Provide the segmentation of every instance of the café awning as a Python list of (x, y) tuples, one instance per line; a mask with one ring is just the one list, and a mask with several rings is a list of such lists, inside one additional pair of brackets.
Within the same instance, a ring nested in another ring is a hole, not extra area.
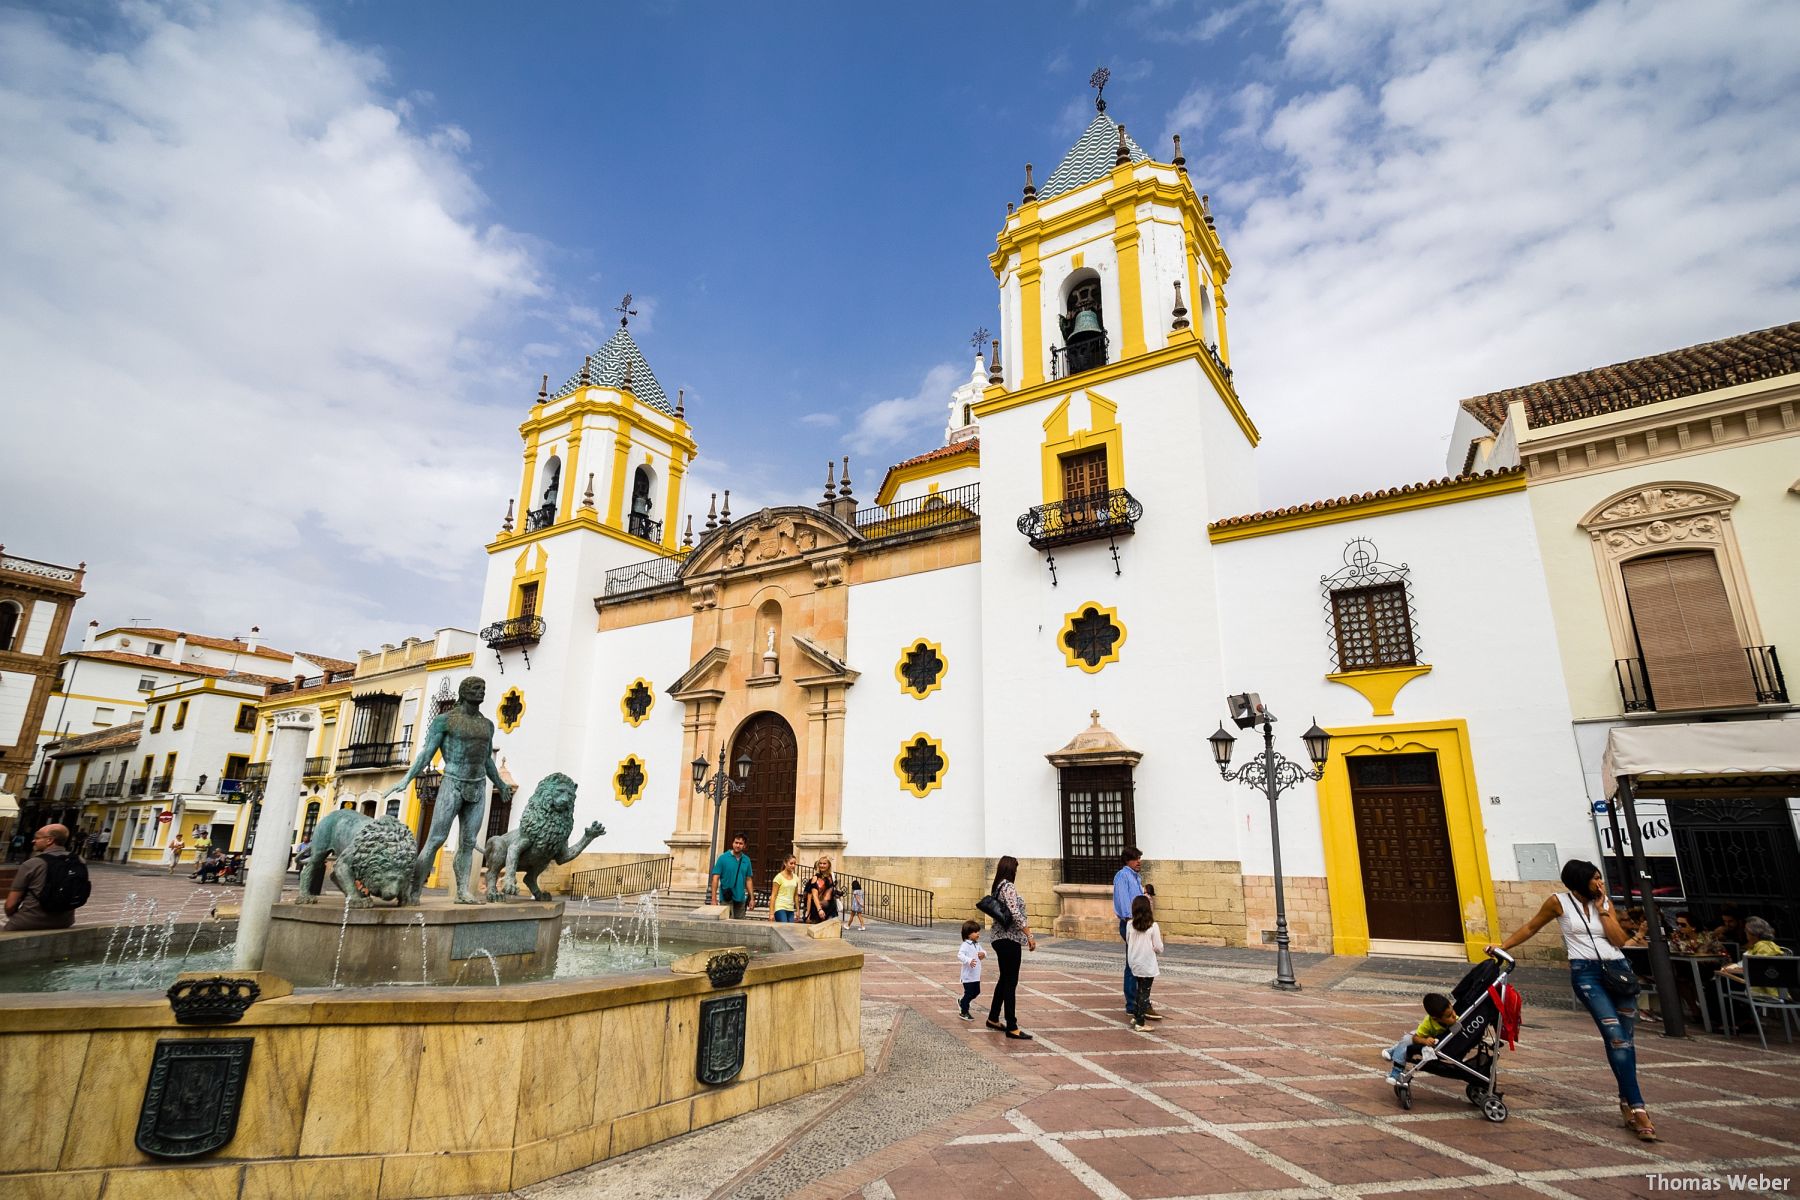
[[(1610, 731), (1602, 762), (1603, 793), (1610, 798), (1618, 794), (1620, 777), (1630, 776), (1639, 795), (1655, 794), (1657, 781), (1665, 782), (1680, 794), (1703, 780), (1715, 780), (1738, 793), (1758, 786), (1760, 777), (1800, 775), (1800, 720), (1742, 720), (1703, 723), (1659, 724), (1615, 728)], [(1789, 784), (1784, 782), (1778, 789), (1784, 795)]]

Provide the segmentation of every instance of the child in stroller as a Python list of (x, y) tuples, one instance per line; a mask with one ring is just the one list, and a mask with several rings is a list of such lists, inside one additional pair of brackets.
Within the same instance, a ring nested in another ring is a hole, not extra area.
[[(1389, 1077), (1402, 1108), (1412, 1108), (1411, 1088), (1415, 1076), (1421, 1072), (1464, 1081), (1466, 1098), (1491, 1122), (1503, 1122), (1508, 1114), (1498, 1083), (1498, 1060), (1503, 1038), (1510, 1040), (1517, 1031), (1509, 1026), (1516, 1020), (1518, 999), (1507, 980), (1515, 960), (1505, 952), (1492, 948), (1487, 959), (1471, 968), (1448, 996), (1427, 996), (1428, 1020), (1388, 1053), (1393, 1056), (1394, 1068)], [(1448, 1001), (1434, 1013), (1431, 1001)], [(1440, 1034), (1432, 1033), (1432, 1027), (1445, 1030)]]

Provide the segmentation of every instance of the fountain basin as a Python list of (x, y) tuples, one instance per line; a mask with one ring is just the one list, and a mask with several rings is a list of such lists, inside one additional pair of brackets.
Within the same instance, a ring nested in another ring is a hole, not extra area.
[(301, 987), (370, 985), (392, 981), (400, 963), (407, 980), (439, 984), (508, 982), (547, 978), (555, 973), (564, 906), (562, 901), (533, 901), (462, 905), (442, 896), (428, 896), (418, 906), (347, 908), (342, 902), (301, 905), (281, 902), (273, 906), (263, 968)]
[[(0, 1090), (33, 1098), (9, 1115), (8, 1155), (0, 1163), (0, 1195), (306, 1195), (310, 1198), (430, 1197), (513, 1190), (860, 1074), (860, 950), (841, 940), (816, 940), (764, 922), (663, 921), (665, 938), (749, 945), (754, 953), (739, 985), (715, 989), (704, 974), (677, 974), (665, 968), (612, 977), (437, 988), (356, 988), (306, 992), (260, 1000), (234, 1025), (180, 1026), (159, 993), (0, 994)], [(134, 1142), (157, 1042), (209, 1038), (253, 1039), (236, 1131), (228, 1142), (206, 1157), (173, 1163), (149, 1157)], [(702, 1003), (740, 995), (746, 1004), (742, 1066), (727, 1082), (709, 1086), (697, 1078)]]

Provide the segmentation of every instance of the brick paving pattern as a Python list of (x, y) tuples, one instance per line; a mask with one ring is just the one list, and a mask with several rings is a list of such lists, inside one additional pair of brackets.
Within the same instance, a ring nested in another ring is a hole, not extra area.
[[(1021, 1023), (1037, 1040), (1019, 1043), (955, 1018), (954, 934), (906, 935), (880, 931), (852, 938), (866, 949), (865, 997), (904, 1006), (963, 1043), (972, 1063), (1013, 1083), (1007, 1095), (961, 1112), (794, 1193), (810, 1200), (979, 1197), (1270, 1200), (1434, 1195), (1464, 1197), (1645, 1197), (1671, 1194), (1699, 1175), (1761, 1174), (1768, 1195), (1792, 1194), (1800, 1182), (1800, 1045), (1784, 1045), (1778, 1029), (1766, 1055), (1752, 1036), (1663, 1039), (1654, 1023), (1639, 1031), (1640, 1075), (1662, 1142), (1644, 1145), (1619, 1126), (1612, 1083), (1591, 1019), (1566, 1007), (1567, 982), (1560, 972), (1532, 972), (1533, 991), (1560, 982), (1564, 996), (1526, 997), (1526, 1025), (1518, 1050), (1500, 1059), (1510, 1119), (1497, 1125), (1482, 1118), (1452, 1081), (1420, 1076), (1410, 1113), (1399, 1109), (1379, 1053), (1417, 1020), (1417, 998), (1340, 988), (1374, 968), (1317, 958), (1299, 972), (1305, 991), (1285, 994), (1254, 981), (1257, 959), (1184, 946), (1156, 987), (1156, 1004), (1168, 1017), (1147, 1035), (1128, 1031), (1119, 987), (1120, 952), (1100, 945), (1064, 944), (1025, 957), (1020, 993)], [(1435, 986), (1446, 991), (1464, 969), (1450, 963)]]

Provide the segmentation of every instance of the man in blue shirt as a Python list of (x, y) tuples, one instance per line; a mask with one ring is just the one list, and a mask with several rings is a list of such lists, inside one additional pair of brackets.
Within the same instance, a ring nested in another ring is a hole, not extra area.
[[(1123, 864), (1115, 875), (1113, 883), (1113, 906), (1118, 922), (1119, 935), (1122, 941), (1126, 939), (1126, 928), (1131, 915), (1132, 902), (1137, 896), (1147, 894), (1140, 876), (1142, 853), (1136, 846), (1128, 846), (1122, 853)], [(1136, 979), (1127, 962), (1123, 975), (1123, 989), (1126, 1012), (1135, 1013)], [(1147, 1006), (1144, 1015), (1147, 1019), (1158, 1020), (1163, 1019), (1153, 1006)]]
[(732, 919), (743, 919), (750, 897), (750, 883), (752, 876), (751, 858), (745, 853), (746, 839), (742, 833), (733, 836), (730, 851), (720, 855), (712, 867), (710, 879), (711, 894), (710, 902), (717, 905), (722, 895), (729, 899)]

